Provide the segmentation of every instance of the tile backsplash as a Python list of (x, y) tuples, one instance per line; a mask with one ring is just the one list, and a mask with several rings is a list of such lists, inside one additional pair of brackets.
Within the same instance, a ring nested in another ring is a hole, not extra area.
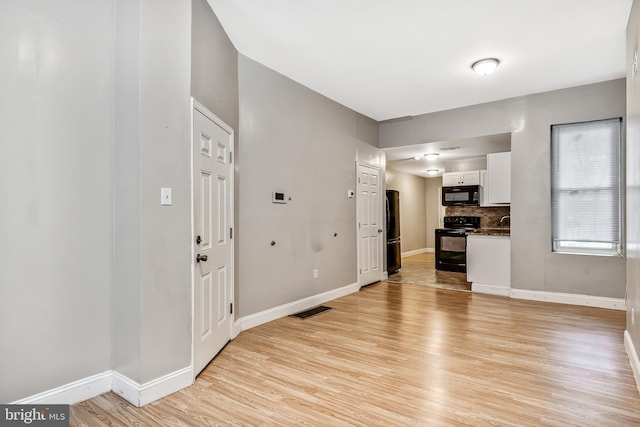
[(504, 227), (510, 226), (510, 220), (506, 219), (503, 223), (499, 223), (502, 217), (510, 215), (510, 206), (500, 207), (485, 207), (463, 206), (446, 206), (446, 216), (477, 216), (481, 217), (481, 228)]

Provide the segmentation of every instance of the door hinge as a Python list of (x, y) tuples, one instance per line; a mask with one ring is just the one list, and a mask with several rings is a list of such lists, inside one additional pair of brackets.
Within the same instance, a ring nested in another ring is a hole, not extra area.
[(362, 178), (358, 177), (358, 183), (361, 183), (361, 179)]
[(359, 272), (361, 274), (362, 274), (362, 270), (360, 267)]
[(233, 239), (233, 229), (231, 226), (230, 231), (230, 239)]
[(360, 221), (358, 224), (358, 228), (361, 228), (361, 224)]
[(233, 163), (233, 152), (229, 152), (229, 162), (232, 163)]
[(233, 303), (230, 303), (230, 314), (233, 314)]

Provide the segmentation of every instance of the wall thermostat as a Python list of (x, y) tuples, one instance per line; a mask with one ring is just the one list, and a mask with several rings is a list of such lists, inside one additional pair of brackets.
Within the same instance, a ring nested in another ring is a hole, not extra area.
[(287, 197), (285, 193), (283, 192), (272, 192), (272, 203), (278, 203), (282, 204), (287, 203)]

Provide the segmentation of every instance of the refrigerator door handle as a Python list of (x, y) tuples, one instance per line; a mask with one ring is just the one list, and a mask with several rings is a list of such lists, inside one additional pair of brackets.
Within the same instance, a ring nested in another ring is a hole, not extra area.
[(391, 217), (389, 200), (387, 196), (386, 201), (386, 209), (387, 219), (386, 223), (387, 227), (387, 233), (389, 232), (390, 226), (390, 217)]

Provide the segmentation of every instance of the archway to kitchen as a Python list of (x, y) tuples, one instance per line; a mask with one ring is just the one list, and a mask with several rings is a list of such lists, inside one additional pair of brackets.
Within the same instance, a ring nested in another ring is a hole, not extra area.
[[(486, 190), (487, 155), (511, 151), (511, 133), (498, 134), (420, 144), (384, 150), (387, 156), (386, 189), (398, 191), (399, 197), (399, 209), (401, 245), (400, 269), (396, 272), (391, 258), (388, 273), (390, 282), (466, 291), (471, 290), (471, 283), (467, 281), (466, 268), (449, 268), (440, 261), (440, 266), (436, 268), (436, 249), (442, 255), (442, 243), (458, 259), (465, 259), (466, 239), (444, 237), (437, 235), (444, 225), (444, 217), (474, 217), (483, 228), (509, 227), (508, 217), (510, 209), (508, 204), (497, 205), (488, 203), (486, 191), (482, 191), (482, 206), (442, 206), (443, 174), (450, 180), (454, 171), (471, 179), (476, 176), (479, 190)], [(463, 181), (460, 185), (469, 184)]]

